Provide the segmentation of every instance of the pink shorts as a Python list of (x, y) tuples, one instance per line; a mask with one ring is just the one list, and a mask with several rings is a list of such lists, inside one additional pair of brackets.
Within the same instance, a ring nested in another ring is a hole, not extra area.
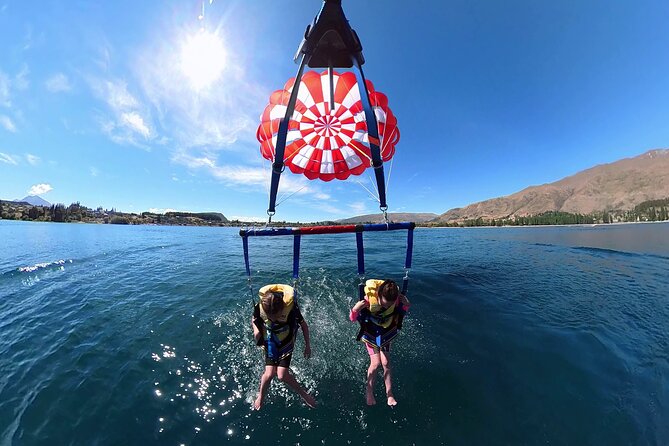
[(390, 350), (390, 343), (387, 344), (380, 349), (378, 347), (374, 347), (369, 344), (365, 342), (364, 343), (364, 344), (366, 348), (369, 355), (369, 356), (373, 356), (379, 354), (381, 350), (382, 351), (385, 352), (389, 352)]

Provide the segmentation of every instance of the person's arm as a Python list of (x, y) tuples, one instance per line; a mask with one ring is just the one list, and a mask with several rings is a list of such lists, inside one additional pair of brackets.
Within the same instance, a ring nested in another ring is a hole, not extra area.
[(359, 314), (360, 311), (365, 308), (368, 308), (369, 306), (368, 302), (365, 300), (359, 300), (354, 306), (351, 310), (349, 316), (350, 321), (354, 322), (357, 321)]
[(408, 311), (410, 306), (410, 303), (406, 296), (400, 294), (399, 298), (402, 309), (404, 312)]
[(310, 337), (308, 325), (304, 319), (302, 319), (301, 323), (300, 321), (300, 326), (302, 330), (305, 341), (304, 356), (307, 359), (311, 357)]
[(397, 327), (400, 331), (403, 326), (403, 320), (407, 311), (409, 310), (410, 303), (408, 299), (402, 294), (400, 294), (399, 299), (399, 305), (397, 317)]

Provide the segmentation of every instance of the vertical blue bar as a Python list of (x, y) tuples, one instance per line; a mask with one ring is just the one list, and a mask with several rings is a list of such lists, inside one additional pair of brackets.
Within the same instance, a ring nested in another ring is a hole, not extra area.
[(413, 239), (413, 228), (412, 228), (408, 230), (407, 243), (407, 250), (405, 264), (405, 268), (410, 269), (412, 264)]
[(406, 296), (408, 289), (408, 281), (409, 281), (408, 277), (405, 276), (403, 279), (401, 294), (402, 294)]
[(242, 237), (243, 241), (243, 247), (245, 266), (247, 275), (250, 277), (251, 275), (249, 263), (248, 241), (248, 237), (244, 236)]
[(363, 232), (357, 232), (356, 235), (357, 251), (358, 273), (361, 276), (365, 274), (364, 257)]
[[(357, 257), (358, 265), (358, 274), (361, 278), (365, 273), (364, 259), (364, 255), (363, 232), (356, 232)], [(365, 296), (364, 287), (364, 283), (359, 283), (359, 300), (363, 300)]]
[(293, 279), (297, 280), (299, 277), (299, 267), (300, 245), (301, 235), (296, 233), (294, 236), (293, 262)]

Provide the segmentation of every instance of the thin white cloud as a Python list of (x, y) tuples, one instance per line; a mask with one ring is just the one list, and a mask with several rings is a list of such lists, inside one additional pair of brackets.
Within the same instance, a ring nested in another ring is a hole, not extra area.
[[(269, 172), (265, 169), (261, 167), (244, 166), (236, 165), (219, 165), (216, 160), (215, 156), (211, 155), (198, 157), (192, 156), (185, 152), (178, 152), (172, 156), (172, 161), (185, 166), (194, 171), (203, 171), (224, 183), (233, 186), (241, 186), (264, 192), (268, 191), (269, 185)], [(285, 194), (306, 194), (308, 193), (319, 194), (315, 187), (306, 178), (285, 175), (281, 179), (281, 192)]]
[(120, 145), (133, 145), (149, 151), (151, 147), (146, 144), (156, 136), (147, 120), (148, 111), (143, 107), (138, 99), (128, 91), (127, 83), (123, 81), (90, 79), (90, 84), (96, 95), (106, 103), (113, 116), (102, 116), (98, 118), (100, 128), (111, 140)]
[(151, 131), (145, 123), (143, 118), (136, 112), (130, 112), (126, 113), (121, 113), (121, 123), (125, 126), (131, 130), (140, 134), (147, 139), (151, 137)]
[(40, 163), (41, 159), (40, 157), (34, 155), (27, 153), (29, 154), (25, 154), (25, 157), (28, 163), (34, 166), (35, 166)]
[(72, 87), (68, 78), (65, 74), (61, 73), (56, 73), (49, 78), (45, 83), (47, 90), (53, 93), (64, 92), (72, 91)]
[(106, 96), (106, 101), (112, 109), (118, 111), (127, 110), (138, 106), (138, 100), (127, 90), (127, 83), (122, 81), (112, 81), (108, 80), (103, 83), (103, 92)]
[(4, 153), (0, 152), (0, 162), (12, 165), (18, 165), (18, 157), (14, 156)]
[(371, 209), (366, 203), (362, 202), (347, 203), (345, 206), (337, 205), (337, 201), (332, 201), (328, 202), (324, 201), (315, 205), (316, 208), (335, 217), (352, 217), (354, 216), (378, 213), (380, 211)]
[(10, 92), (10, 87), (11, 83), (10, 79), (4, 72), (0, 71), (0, 106), (7, 107), (7, 108), (11, 107)]
[(0, 106), (8, 108), (12, 108), (12, 103), (11, 99), (12, 95), (12, 90), (26, 90), (29, 86), (28, 76), (30, 72), (28, 67), (25, 63), (21, 69), (13, 78), (7, 74), (0, 70)]
[(368, 207), (367, 203), (363, 202), (352, 202), (354, 203), (349, 203), (349, 207), (352, 212), (361, 214), (363, 213), (367, 213), (368, 211)]
[(54, 189), (52, 187), (50, 184), (43, 183), (38, 184), (34, 185), (29, 189), (28, 194), (31, 195), (40, 195), (45, 194)]
[(28, 67), (25, 63), (21, 69), (16, 75), (13, 82), (14, 86), (19, 90), (25, 90), (29, 88), (29, 84), (28, 75), (31, 73)]
[(96, 177), (98, 176), (100, 172), (99, 171), (96, 167), (92, 167), (92, 165), (89, 170), (90, 174), (92, 177)]
[(13, 121), (8, 116), (4, 115), (0, 115), (0, 126), (1, 126), (6, 130), (10, 132), (15, 133), (17, 132), (17, 129)]
[(174, 209), (168, 208), (149, 208), (148, 212), (156, 214), (164, 214), (168, 212), (191, 212), (189, 211), (179, 211)]
[(25, 51), (29, 49), (33, 46), (33, 32), (32, 28), (29, 24), (26, 29), (26, 32), (24, 36), (23, 50)]
[(320, 210), (331, 215), (343, 217), (344, 216), (349, 216), (350, 214), (346, 212), (341, 208), (332, 204), (325, 202), (319, 202), (315, 207)]

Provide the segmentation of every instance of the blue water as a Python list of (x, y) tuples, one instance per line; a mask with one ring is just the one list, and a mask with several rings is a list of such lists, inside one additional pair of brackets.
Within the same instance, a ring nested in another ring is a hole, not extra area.
[[(346, 319), (356, 286), (355, 239), (351, 234), (303, 237), (301, 308), (312, 329), (313, 359), (293, 358), (293, 372), (321, 403), (317, 410), (308, 409), (280, 383), (273, 383), (266, 405), (260, 412), (250, 410), (263, 367), (261, 354), (252, 344), (249, 322), (251, 301), (243, 268), (241, 242), (236, 229), (36, 223), (0, 221), (0, 445), (198, 445), (229, 444), (528, 445), (669, 445), (669, 224), (650, 224), (586, 227), (455, 229), (417, 229), (415, 236), (414, 266), (409, 296), (414, 305), (392, 352), (397, 408), (385, 406), (380, 376), (376, 384), (377, 407), (364, 405), (363, 386), (367, 355), (354, 339), (357, 328)], [(250, 240), (254, 286), (290, 279), (292, 240), (280, 238)], [(398, 233), (365, 234), (368, 277), (402, 278), (405, 235)]]

